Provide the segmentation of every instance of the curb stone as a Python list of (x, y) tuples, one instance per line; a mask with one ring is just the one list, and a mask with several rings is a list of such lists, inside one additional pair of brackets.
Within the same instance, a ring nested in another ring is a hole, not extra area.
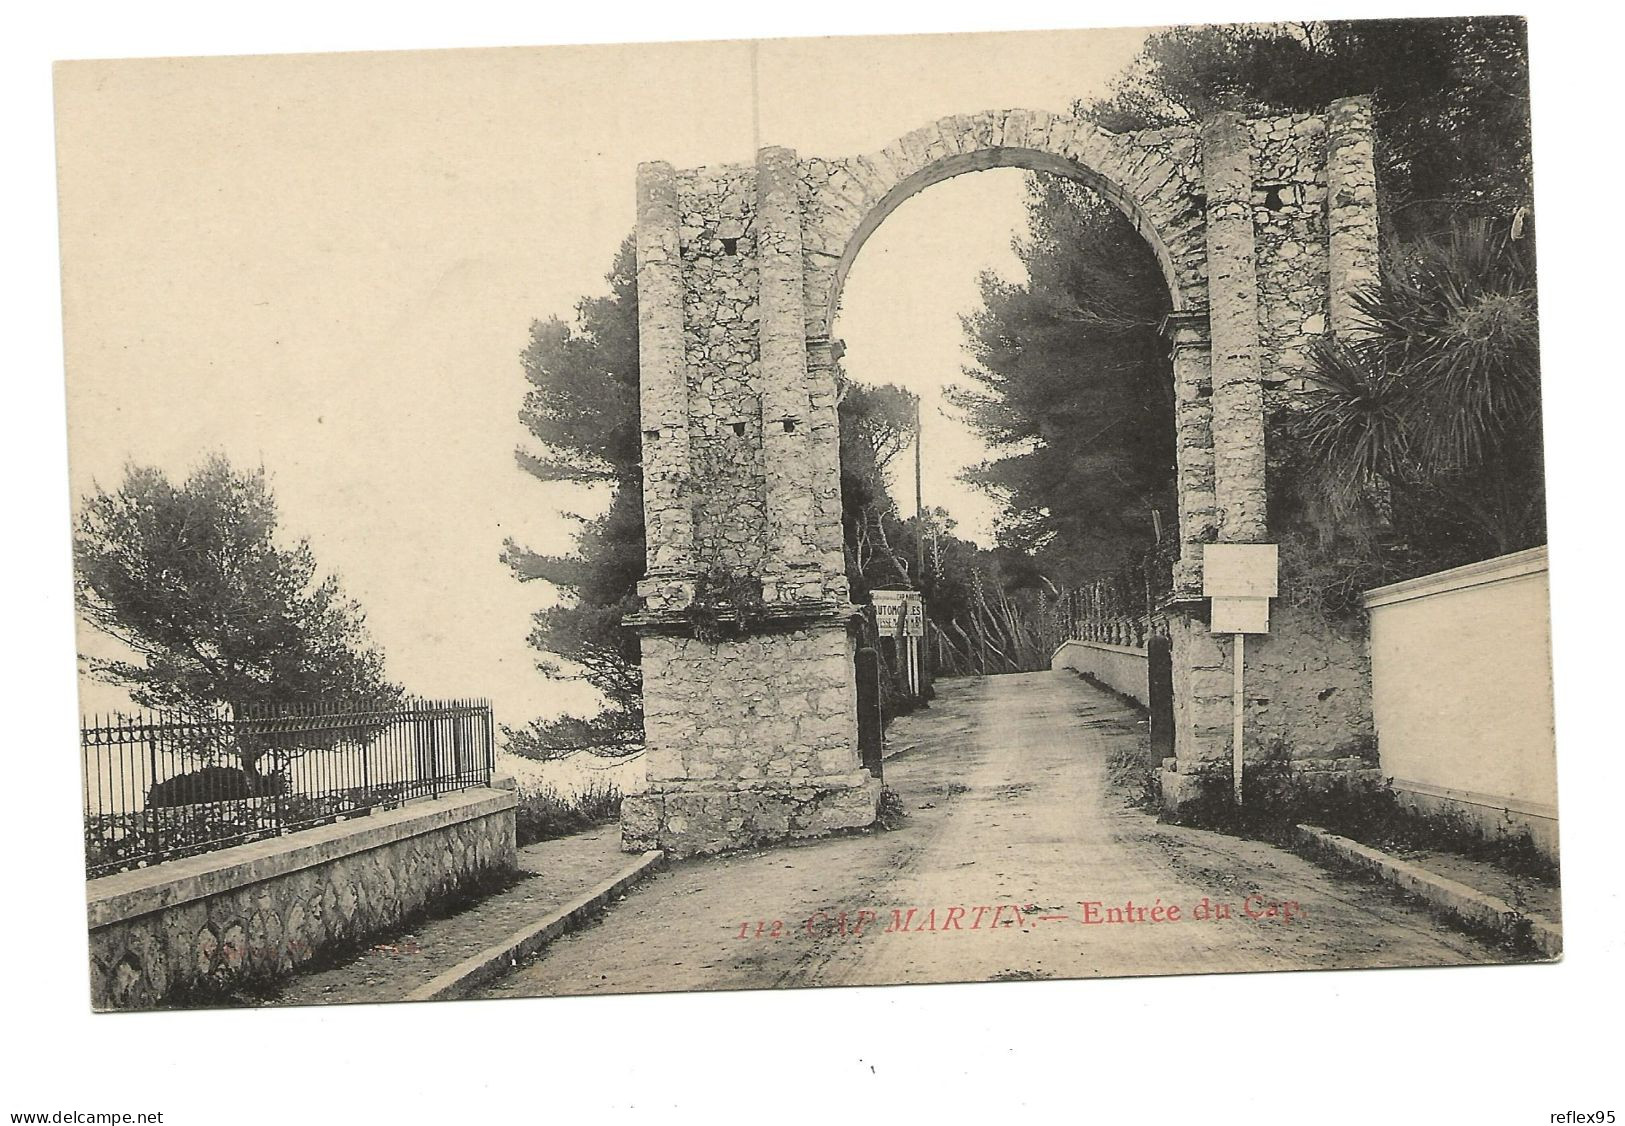
[(1295, 827), (1299, 841), (1314, 853), (1326, 855), (1371, 872), (1384, 881), (1420, 898), (1427, 904), (1475, 928), (1490, 932), (1509, 942), (1520, 938), (1520, 931), (1544, 958), (1559, 959), (1562, 951), (1562, 927), (1538, 914), (1520, 912), (1501, 899), (1441, 876), (1379, 850), (1312, 826), (1300, 824)]
[(507, 972), (521, 959), (540, 950), (604, 907), (610, 900), (665, 864), (665, 852), (652, 849), (614, 876), (535, 922), (524, 927), (495, 944), (457, 964), (406, 995), (407, 1001), (446, 1000), (459, 998)]

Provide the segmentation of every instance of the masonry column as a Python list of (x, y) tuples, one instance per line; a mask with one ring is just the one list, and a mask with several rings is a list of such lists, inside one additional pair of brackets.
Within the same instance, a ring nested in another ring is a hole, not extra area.
[(844, 590), (833, 590), (822, 536), (828, 488), (828, 445), (837, 451), (834, 466), (835, 528), (839, 536), (838, 432), (828, 429), (834, 421), (833, 385), (826, 396), (813, 394), (812, 375), (825, 381), (828, 371), (810, 372), (805, 322), (804, 268), (799, 167), (794, 151), (781, 147), (762, 148), (757, 161), (756, 231), (759, 274), (759, 333), (763, 458), (768, 541), (764, 558), (763, 597), (769, 603), (844, 602)]
[(1363, 324), (1355, 309), (1354, 297), (1362, 287), (1375, 284), (1379, 278), (1378, 211), (1371, 106), (1367, 97), (1351, 97), (1331, 103), (1327, 115), (1327, 197), (1330, 329), (1340, 341), (1361, 335)]
[(1174, 311), (1164, 319), (1161, 330), (1170, 347), (1174, 375), (1180, 558), (1175, 568), (1173, 597), (1166, 616), (1170, 642), (1172, 764), (1165, 760), (1160, 782), (1165, 806), (1173, 813), (1200, 794), (1202, 772), (1221, 759), (1228, 747), (1227, 677), (1221, 673), (1223, 658), (1207, 633), (1207, 624), (1197, 608), (1202, 606), (1201, 564), (1203, 545), (1217, 538), (1219, 521), (1215, 501), (1215, 434), (1212, 358), (1208, 316), (1200, 311)]
[(1201, 544), (1212, 540), (1216, 528), (1211, 356), (1207, 316), (1200, 312), (1177, 311), (1166, 315), (1160, 329), (1170, 348), (1175, 392), (1178, 521), (1181, 550), (1174, 574), (1175, 597), (1200, 597), (1201, 588), (1200, 570)]
[(834, 344), (827, 337), (807, 340), (808, 371), (807, 375), (812, 437), (812, 471), (809, 483), (813, 498), (815, 550), (825, 596), (842, 614), (850, 610), (848, 581), (846, 577), (840, 477), (840, 442)]
[(1254, 266), (1254, 232), (1252, 212), (1252, 149), (1249, 130), (1237, 114), (1219, 114), (1204, 125), (1202, 136), (1203, 173), (1207, 197), (1206, 218), (1212, 381), (1211, 409), (1215, 469), (1214, 487), (1221, 542), (1261, 542), (1267, 537), (1264, 418), (1259, 370), (1258, 289)]
[[(1376, 179), (1372, 117), (1368, 97), (1341, 98), (1327, 108), (1326, 156), (1328, 252), (1328, 323), (1335, 341), (1347, 344), (1371, 334), (1371, 326), (1358, 314), (1355, 298), (1361, 289), (1379, 282), (1380, 273)], [(1365, 495), (1382, 525), (1391, 521), (1392, 495), (1388, 483), (1370, 475), (1365, 480)]]
[[(810, 387), (798, 165), (791, 150), (769, 148), (755, 166), (673, 176), (664, 166), (645, 166), (639, 186), (640, 320), (650, 572), (640, 589), (647, 606), (625, 620), (640, 631), (647, 788), (621, 803), (622, 848), (684, 857), (869, 825), (875, 820), (881, 784), (859, 761), (853, 646), (844, 586), (829, 571), (827, 512), (833, 511), (834, 567), (841, 567), (838, 445), (833, 396)], [(690, 258), (676, 269), (678, 233)], [(760, 445), (748, 412), (760, 409)], [(760, 507), (761, 521), (734, 518)]]
[[(1252, 146), (1249, 128), (1236, 114), (1220, 114), (1204, 124), (1201, 139), (1206, 212), (1209, 346), (1204, 354), (1210, 371), (1209, 422), (1212, 445), (1212, 523), (1217, 535), (1205, 535), (1202, 542), (1262, 542), (1267, 536), (1265, 434), (1259, 353), (1258, 294), (1252, 202)], [(1161, 775), (1162, 802), (1168, 812), (1176, 814), (1201, 796), (1216, 767), (1228, 759), (1230, 744), (1231, 649), (1210, 634), (1205, 614), (1169, 615), (1175, 702), (1175, 763)], [(1180, 393), (1181, 456), (1185, 449), (1185, 427), (1196, 428), (1200, 407), (1186, 405), (1184, 395), (1200, 391), (1200, 366), (1204, 357), (1196, 325), (1174, 332), (1176, 380)], [(1190, 507), (1190, 519), (1198, 521), (1204, 498), (1199, 488)], [(1181, 499), (1185, 501), (1185, 464), (1181, 461)], [(1184, 577), (1199, 584), (1199, 572)], [(1187, 539), (1186, 551), (1200, 551)]]
[(673, 167), (665, 162), (648, 162), (638, 167), (636, 233), (643, 489), (647, 571), (637, 590), (649, 611), (682, 610), (694, 595), (693, 525), (689, 487), (689, 419), (687, 381), (684, 365), (683, 296), (676, 183)]

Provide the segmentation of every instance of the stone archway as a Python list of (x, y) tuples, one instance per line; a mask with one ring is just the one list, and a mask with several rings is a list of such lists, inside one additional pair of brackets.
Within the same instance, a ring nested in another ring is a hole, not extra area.
[[(1266, 541), (1266, 416), (1302, 390), (1308, 350), (1320, 334), (1352, 330), (1351, 290), (1376, 275), (1376, 204), (1368, 106), (1351, 98), (1320, 114), (1250, 120), (1224, 114), (1197, 126), (1116, 135), (1053, 113), (1013, 110), (947, 118), (910, 133), (876, 153), (840, 159), (802, 158), (788, 148), (764, 147), (755, 163), (679, 171), (659, 162), (639, 166), (637, 231), (644, 492), (648, 571), (638, 590), (645, 607), (627, 622), (641, 633), (650, 790), (622, 807), (626, 848), (662, 847), (679, 856), (872, 822), (879, 786), (858, 765), (849, 601), (842, 549), (836, 392), (828, 331), (846, 272), (865, 239), (904, 199), (963, 172), (1008, 165), (1066, 175), (1090, 185), (1132, 220), (1160, 261), (1174, 310), (1164, 327), (1174, 360), (1181, 557), (1176, 573), (1174, 647), (1176, 772), (1193, 778), (1228, 754), (1229, 691), (1225, 652), (1199, 619), (1201, 543)], [(1249, 648), (1248, 669), (1278, 666), (1291, 640)]]

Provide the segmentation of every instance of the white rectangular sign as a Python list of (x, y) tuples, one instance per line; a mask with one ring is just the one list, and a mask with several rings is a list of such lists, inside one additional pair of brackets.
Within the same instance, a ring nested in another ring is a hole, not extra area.
[(1205, 597), (1270, 598), (1278, 595), (1278, 546), (1274, 544), (1206, 544), (1203, 549), (1203, 593)]
[(881, 637), (898, 637), (902, 625), (907, 597), (910, 592), (904, 591), (877, 590), (870, 592), (876, 620), (877, 631)]
[(923, 637), (925, 632), (925, 615), (923, 595), (918, 592), (906, 592), (908, 596), (905, 602), (905, 612), (903, 622), (903, 635), (912, 638)]
[(1210, 632), (1230, 634), (1240, 633), (1267, 634), (1269, 630), (1269, 600), (1265, 598), (1214, 597), (1211, 604)]

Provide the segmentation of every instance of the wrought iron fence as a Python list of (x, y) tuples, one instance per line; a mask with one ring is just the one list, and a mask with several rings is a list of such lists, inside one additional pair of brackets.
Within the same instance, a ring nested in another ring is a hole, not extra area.
[(91, 878), (338, 821), (414, 799), (489, 784), (496, 752), (489, 700), (410, 701), (373, 710), (323, 704), (267, 706), (201, 716), (158, 713), (96, 717), (82, 727), (86, 869)]

